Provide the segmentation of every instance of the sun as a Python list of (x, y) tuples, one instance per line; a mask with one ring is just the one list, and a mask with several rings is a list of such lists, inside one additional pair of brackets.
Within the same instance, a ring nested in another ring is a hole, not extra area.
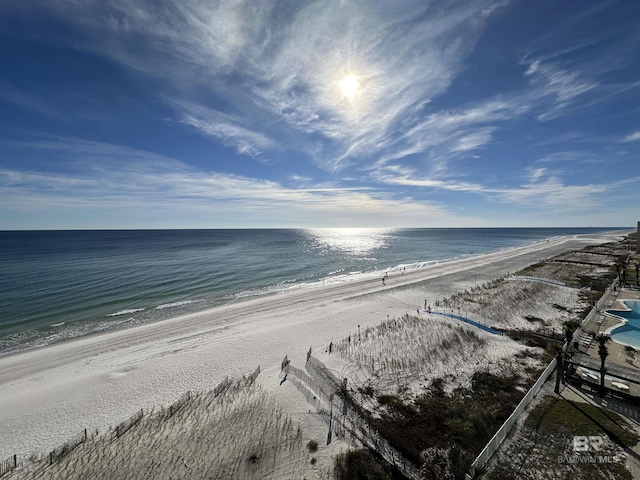
[(340, 81), (338, 85), (342, 94), (350, 100), (352, 100), (356, 95), (358, 91), (359, 84), (357, 78), (352, 75), (348, 75)]

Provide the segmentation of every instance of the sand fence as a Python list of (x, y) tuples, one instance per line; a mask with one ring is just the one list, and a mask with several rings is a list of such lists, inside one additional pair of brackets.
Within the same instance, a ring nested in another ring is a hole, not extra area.
[(286, 376), (286, 381), (291, 381), (307, 400), (322, 417), (329, 427), (327, 438), (327, 445), (331, 442), (333, 434), (355, 446), (365, 446), (379, 453), (386, 461), (395, 466), (409, 479), (419, 479), (420, 475), (417, 468), (389, 443), (360, 413), (360, 408), (350, 398), (346, 389), (346, 379), (340, 380), (328, 369), (324, 363), (309, 353), (305, 366), (306, 372), (292, 365), (286, 356), (281, 365)]
[[(154, 458), (153, 449), (162, 450), (166, 438), (180, 437), (191, 430), (216, 432), (225, 428), (233, 430), (233, 422), (247, 418), (247, 412), (255, 417), (265, 417), (264, 412), (251, 414), (251, 410), (257, 411), (259, 405), (268, 404), (265, 408), (272, 416), (265, 421), (264, 429), (282, 440), (279, 445), (269, 445), (259, 434), (245, 445), (232, 464), (222, 465), (228, 474), (244, 474), (247, 469), (254, 471), (277, 469), (276, 458), (279, 449), (284, 454), (303, 457), (304, 448), (294, 425), (284, 412), (276, 412), (277, 406), (266, 401), (266, 394), (255, 382), (260, 372), (259, 365), (251, 374), (241, 379), (231, 380), (227, 377), (209, 392), (198, 393), (187, 391), (170, 406), (146, 412), (141, 409), (118, 425), (103, 434), (85, 429), (39, 459), (21, 462), (16, 454), (0, 463), (0, 478), (105, 478), (105, 472), (123, 474), (128, 478), (145, 478), (149, 465), (164, 460), (163, 468), (188, 468), (186, 459), (192, 460), (187, 455), (197, 441), (193, 439), (183, 441), (184, 445), (171, 445), (164, 457)], [(229, 439), (225, 437), (221, 442), (216, 439), (205, 439), (215, 454), (225, 456), (218, 445)], [(169, 460), (174, 450), (182, 451), (179, 463)], [(274, 463), (253, 465), (267, 456), (267, 451)], [(159, 478), (168, 478), (177, 472), (168, 472), (158, 471)], [(194, 468), (215, 469), (211, 462), (207, 465), (192, 464)], [(211, 452), (207, 455), (197, 455), (201, 459), (212, 458)], [(144, 449), (151, 445), (151, 454)], [(255, 462), (246, 461), (255, 455)]]
[(0, 463), (0, 477), (11, 471), (16, 468), (18, 464), (17, 461), (17, 455), (14, 454), (13, 456), (1, 462)]

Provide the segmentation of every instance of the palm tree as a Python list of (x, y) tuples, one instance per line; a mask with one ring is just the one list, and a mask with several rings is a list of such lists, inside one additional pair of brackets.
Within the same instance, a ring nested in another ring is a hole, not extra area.
[(600, 333), (595, 336), (595, 339), (598, 344), (598, 354), (600, 358), (601, 362), (600, 371), (600, 396), (604, 398), (604, 390), (605, 368), (605, 360), (609, 353), (606, 344), (610, 339), (610, 337), (604, 333)]
[(580, 322), (574, 319), (564, 321), (563, 328), (565, 339), (566, 344), (571, 347), (571, 341), (576, 330), (580, 326)]
[(615, 264), (616, 271), (617, 275), (620, 285), (620, 288), (624, 286), (626, 282), (626, 275), (627, 261), (625, 260), (618, 260)]

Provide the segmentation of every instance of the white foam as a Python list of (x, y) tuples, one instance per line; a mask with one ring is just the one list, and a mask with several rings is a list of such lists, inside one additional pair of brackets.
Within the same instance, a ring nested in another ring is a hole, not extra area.
[(123, 315), (127, 315), (145, 310), (145, 308), (140, 308), (136, 309), (127, 309), (110, 314), (106, 315), (109, 317), (114, 317)]
[(177, 307), (195, 303), (197, 302), (193, 300), (188, 300), (186, 301), (181, 301), (164, 304), (158, 305), (155, 310), (162, 310), (164, 309)]

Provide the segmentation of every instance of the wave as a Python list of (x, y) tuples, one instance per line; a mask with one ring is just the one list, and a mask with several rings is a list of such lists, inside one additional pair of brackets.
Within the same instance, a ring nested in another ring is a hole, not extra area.
[(154, 309), (159, 310), (181, 306), (197, 303), (199, 301), (193, 300), (187, 300), (185, 301), (181, 301), (164, 304), (159, 305)]
[(67, 322), (61, 322), (59, 323), (52, 324), (49, 326), (54, 327), (58, 327), (63, 325)]
[(145, 308), (140, 308), (136, 309), (127, 309), (110, 314), (106, 315), (109, 317), (114, 317), (123, 315), (127, 315), (145, 310)]

